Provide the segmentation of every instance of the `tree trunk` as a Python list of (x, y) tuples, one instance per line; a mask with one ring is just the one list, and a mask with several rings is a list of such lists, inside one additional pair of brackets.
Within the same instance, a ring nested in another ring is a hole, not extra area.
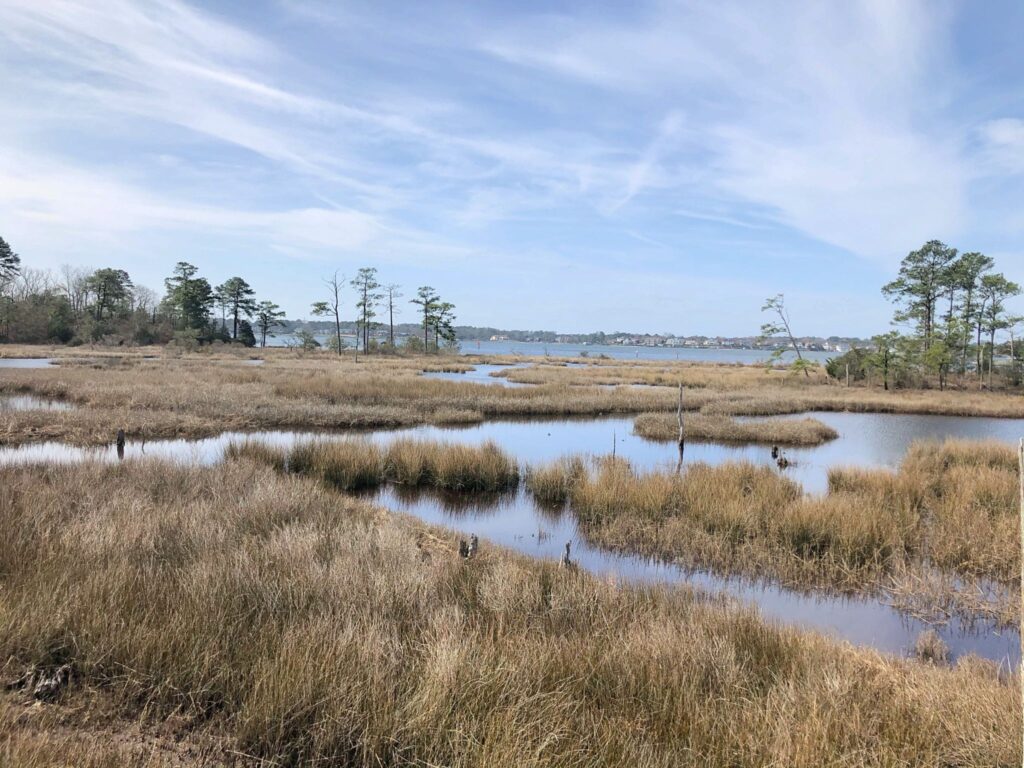
[[(791, 331), (789, 322), (784, 313), (780, 311), (779, 314), (784, 324), (787, 333), (798, 360), (803, 360), (802, 356)], [(804, 367), (805, 378), (809, 378), (809, 371)]]
[(988, 383), (989, 389), (991, 390), (993, 382), (994, 352), (995, 351), (994, 342), (995, 330), (993, 329), (990, 334), (989, 353), (989, 360)]

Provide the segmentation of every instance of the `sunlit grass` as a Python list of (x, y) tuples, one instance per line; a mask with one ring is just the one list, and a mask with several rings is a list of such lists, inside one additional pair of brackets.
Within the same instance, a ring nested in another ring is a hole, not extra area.
[[(89, 709), (73, 706), (76, 694), (95, 690), (121, 717), (159, 722), (174, 716), (192, 738), (215, 734), (235, 751), (279, 764), (564, 766), (569, 765), (705, 766), (954, 765), (967, 767), (1020, 764), (1019, 678), (1002, 680), (983, 664), (949, 668), (857, 650), (810, 634), (769, 626), (748, 609), (695, 599), (686, 589), (630, 588), (486, 547), (471, 561), (457, 557), (455, 536), (383, 512), (305, 478), (275, 472), (240, 457), (219, 467), (198, 468), (155, 462), (0, 470), (0, 656), (7, 676), (29, 665), (74, 664), (76, 678), (60, 704), (77, 725), (89, 728)], [(92, 761), (49, 743), (20, 720), (0, 719), (0, 754), (8, 763), (34, 765), (117, 765), (117, 750)], [(754, 472), (746, 481), (764, 484), (761, 499), (790, 498), (784, 483), (775, 484)], [(617, 465), (607, 468), (628, 488), (628, 473)], [(45, 721), (46, 735), (68, 734)]]

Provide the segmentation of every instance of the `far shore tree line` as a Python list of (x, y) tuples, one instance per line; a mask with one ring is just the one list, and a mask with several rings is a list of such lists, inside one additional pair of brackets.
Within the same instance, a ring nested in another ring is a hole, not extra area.
[[(258, 300), (247, 280), (234, 275), (215, 287), (190, 262), (178, 262), (164, 284), (164, 295), (134, 283), (126, 270), (111, 268), (91, 270), (65, 266), (58, 272), (26, 268), (10, 245), (0, 237), (0, 341), (23, 343), (179, 344), (189, 346), (216, 343), (262, 346), (283, 323), (284, 313), (273, 300)], [(1024, 319), (1009, 312), (1006, 302), (1021, 293), (1021, 286), (995, 271), (994, 259), (978, 252), (963, 253), (935, 239), (904, 257), (896, 279), (882, 287), (883, 294), (895, 303), (894, 329), (872, 337), (870, 347), (856, 347), (826, 363), (827, 375), (840, 380), (881, 384), (884, 388), (934, 386), (977, 381), (987, 386), (1020, 385), (1024, 376), (1024, 352), (1016, 334)], [(311, 315), (327, 319), (333, 326), (326, 345), (339, 355), (350, 348), (353, 354), (408, 352), (418, 353), (457, 349), (454, 309), (432, 286), (420, 286), (408, 303), (414, 305), (422, 335), (408, 334), (399, 347), (394, 322), (403, 305), (400, 285), (380, 283), (376, 267), (362, 267), (348, 281), (336, 272), (325, 280), (324, 299), (312, 302)], [(816, 365), (800, 353), (782, 294), (769, 298), (762, 309), (772, 317), (762, 328), (762, 335), (787, 337), (797, 358), (790, 367), (808, 377)], [(321, 346), (312, 333), (301, 327), (295, 334), (295, 345), (308, 350)], [(355, 338), (342, 332), (354, 325), (343, 316), (355, 314)]]
[[(934, 386), (944, 389), (953, 377), (959, 385), (974, 381), (991, 388), (997, 385), (1021, 385), (1024, 354), (1016, 334), (1024, 319), (1009, 312), (1006, 301), (1021, 294), (1021, 286), (995, 271), (995, 260), (979, 252), (962, 252), (934, 239), (903, 258), (897, 278), (882, 287), (882, 294), (894, 302), (893, 330), (872, 337), (870, 348), (856, 347), (826, 363), (828, 376), (843, 381), (880, 382), (884, 388)], [(814, 364), (803, 357), (793, 337), (782, 294), (769, 298), (762, 309), (773, 314), (773, 321), (762, 326), (763, 335), (786, 334), (797, 357), (791, 367), (808, 375)]]
[[(216, 286), (200, 275), (197, 267), (187, 262), (178, 262), (164, 284), (164, 296), (144, 286), (136, 285), (126, 270), (111, 268), (92, 270), (66, 266), (56, 272), (25, 267), (11, 246), (0, 237), (0, 342), (129, 345), (170, 344), (193, 346), (215, 343), (230, 343), (250, 347), (262, 345), (283, 325), (285, 314), (275, 302), (259, 298), (246, 279), (235, 275)], [(335, 273), (328, 283), (328, 299), (313, 303), (312, 314), (332, 318), (336, 332), (327, 344), (340, 353), (347, 345), (341, 331), (343, 311), (355, 312), (357, 333), (352, 346), (354, 353), (396, 351), (395, 320), (402, 295), (398, 284), (380, 285), (375, 267), (362, 268), (348, 284)], [(422, 321), (423, 335), (406, 337), (403, 349), (418, 352), (456, 348), (454, 305), (441, 299), (433, 287), (421, 286), (412, 300)], [(321, 345), (310, 332), (298, 330), (295, 345), (308, 350)], [(387, 319), (388, 339), (379, 342), (375, 335)], [(347, 286), (356, 294), (347, 308), (345, 304)]]

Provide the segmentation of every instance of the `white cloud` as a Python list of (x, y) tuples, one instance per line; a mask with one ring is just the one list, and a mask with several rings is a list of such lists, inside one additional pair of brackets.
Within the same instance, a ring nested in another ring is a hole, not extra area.
[(163, 230), (226, 234), (262, 239), (275, 246), (286, 246), (293, 249), (328, 249), (345, 252), (369, 247), (385, 233), (386, 227), (373, 216), (357, 211), (310, 207), (268, 211), (207, 206), (155, 195), (139, 187), (71, 166), (56, 165), (34, 158), (28, 161), (18, 161), (0, 156), (0, 216), (10, 230), (32, 242), (59, 237), (63, 243), (115, 243), (122, 235)]
[(556, 242), (567, 264), (591, 274), (599, 263), (629, 264), (637, 293), (656, 268), (680, 267), (686, 257), (672, 246), (699, 243), (704, 264), (749, 254), (770, 269), (815, 269), (816, 253), (847, 249), (862, 274), (890, 270), (907, 250), (932, 236), (985, 249), (972, 235), (998, 229), (1004, 239), (991, 244), (1011, 253), (1022, 226), (1016, 175), (1024, 171), (1022, 115), (958, 108), (971, 86), (950, 50), (956, 19), (944, 1), (826, 0), (820, 3), (653, 2), (574, 9), (573, 15), (533, 14), (521, 7), (462, 7), (457, 15), (407, 5), (295, 4), (293, 16), (271, 3), (258, 14), (215, 13), (179, 0), (0, 0), (0, 219), (6, 232), (52, 261), (78, 243), (167, 242), (178, 232), (226, 245), (313, 260), (336, 253), (417, 265), (428, 260), (461, 264), (495, 253), (515, 254)]
[[(659, 4), (641, 17), (624, 21), (538, 18), (483, 41), (483, 49), (509, 62), (536, 67), (608, 89), (626, 91), (641, 100), (687, 105), (684, 157), (665, 151), (665, 131), (646, 148), (627, 174), (625, 188), (616, 210), (657, 174), (666, 188), (681, 182), (668, 164), (675, 160), (683, 171), (710, 163), (714, 186), (735, 199), (753, 202), (776, 212), (778, 221), (821, 240), (871, 258), (889, 260), (921, 237), (956, 235), (965, 219), (968, 172), (957, 142), (947, 138), (937, 107), (944, 89), (936, 69), (946, 45), (944, 8), (922, 3), (842, 2), (784, 6), (727, 2), (710, 4)], [(920, 125), (936, 125), (934, 134), (921, 129)]]
[(979, 132), (984, 145), (988, 171), (992, 173), (1024, 173), (1024, 120), (1016, 118), (1000, 118), (980, 125)]

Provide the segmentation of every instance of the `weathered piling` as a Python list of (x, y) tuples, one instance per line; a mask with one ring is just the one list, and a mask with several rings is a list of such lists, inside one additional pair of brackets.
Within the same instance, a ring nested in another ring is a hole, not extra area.
[(569, 568), (573, 566), (570, 555), (571, 545), (571, 541), (567, 541), (564, 548), (564, 551), (559, 561), (559, 568)]

